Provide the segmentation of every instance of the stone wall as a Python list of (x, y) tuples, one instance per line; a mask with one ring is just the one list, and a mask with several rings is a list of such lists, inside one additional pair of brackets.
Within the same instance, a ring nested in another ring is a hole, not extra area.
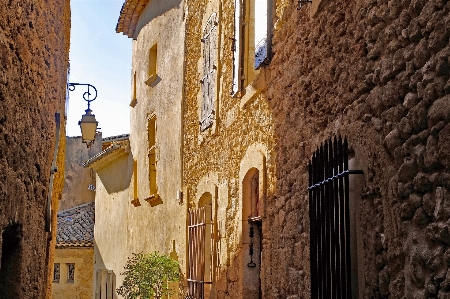
[(364, 171), (362, 193), (356, 207), (359, 211), (359, 267), (364, 275), (359, 280), (360, 298), (446, 298), (450, 297), (449, 247), (450, 162), (448, 150), (450, 143), (450, 69), (449, 64), (450, 2), (438, 0), (408, 0), (396, 1), (380, 0), (336, 1), (312, 1), (318, 11), (313, 12), (308, 4), (297, 10), (296, 0), (284, 6), (283, 12), (278, 14), (278, 30), (274, 33), (273, 50), (267, 96), (275, 119), (277, 181), (276, 194), (267, 200), (270, 228), (264, 228), (265, 246), (269, 260), (264, 269), (266, 280), (263, 291), (265, 298), (310, 298), (308, 191), (308, 172), (307, 163), (318, 146), (330, 137), (341, 135), (347, 138)]
[(82, 204), (94, 201), (95, 199), (95, 190), (89, 189), (90, 184), (95, 188), (95, 173), (93, 169), (83, 167), (83, 163), (97, 154), (102, 151), (102, 134), (100, 133), (96, 135), (95, 142), (88, 149), (85, 143), (82, 143), (82, 137), (66, 137), (66, 150), (64, 186), (63, 193), (59, 205), (59, 210), (62, 211), (76, 206)]
[(3, 233), (0, 278), (0, 293), (8, 298), (48, 298), (50, 293), (49, 266), (53, 261), (52, 251), (56, 220), (56, 212), (52, 217), (53, 234), (45, 233), (45, 205), (49, 189), (50, 172), (56, 137), (55, 114), (58, 110), (61, 114), (61, 128), (59, 150), (57, 165), (59, 169), (54, 178), (52, 197), (52, 210), (57, 211), (57, 201), (61, 194), (63, 182), (65, 132), (64, 109), (66, 76), (68, 67), (69, 37), (70, 31), (70, 10), (69, 1), (13, 1), (4, 2), (0, 8), (0, 113), (0, 229)]
[[(213, 231), (212, 244), (212, 277), (213, 283), (211, 289), (206, 288), (205, 298), (245, 298), (249, 280), (258, 281), (259, 271), (255, 269), (250, 276), (246, 274), (249, 258), (249, 245), (247, 223), (247, 215), (243, 215), (243, 178), (250, 169), (258, 169), (263, 190), (260, 195), (273, 194), (275, 187), (274, 176), (275, 172), (274, 131), (272, 113), (264, 94), (251, 87), (264, 83), (265, 71), (261, 70), (255, 80), (251, 83), (244, 97), (244, 91), (231, 96), (233, 78), (234, 1), (200, 1), (189, 1), (187, 6), (185, 68), (183, 124), (184, 145), (183, 150), (183, 189), (186, 201), (191, 209), (200, 208), (202, 195), (208, 192), (212, 197)], [(217, 73), (218, 77), (216, 104), (213, 126), (201, 133), (199, 124), (202, 93), (200, 80), (203, 76), (202, 64), (202, 35), (208, 19), (213, 12), (218, 14), (218, 52)], [(266, 221), (264, 208), (261, 208), (262, 223)]]

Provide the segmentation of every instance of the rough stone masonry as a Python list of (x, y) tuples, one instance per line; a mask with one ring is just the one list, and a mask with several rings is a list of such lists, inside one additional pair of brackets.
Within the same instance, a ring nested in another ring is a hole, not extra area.
[(52, 224), (54, 233), (56, 226), (57, 200), (61, 193), (63, 181), (65, 132), (64, 128), (65, 92), (68, 64), (70, 25), (70, 2), (51, 0), (7, 0), (0, 5), (0, 231), (1, 235), (0, 298), (49, 298), (49, 265), (53, 265), (54, 234), (45, 231), (45, 205), (49, 188), (50, 171), (56, 140), (56, 122), (55, 113), (59, 111), (61, 116), (60, 149), (56, 163), (59, 169), (54, 178), (52, 204), (53, 215)]
[[(263, 233), (266, 238), (264, 248), (270, 258), (270, 269), (264, 270), (267, 278), (263, 292), (269, 298), (310, 298), (308, 191), (308, 162), (314, 152), (326, 139), (339, 135), (347, 137), (355, 155), (363, 161), (364, 181), (359, 206), (359, 234), (361, 247), (358, 252), (364, 277), (358, 283), (364, 298), (450, 298), (450, 80), (450, 2), (443, 0), (370, 0), (334, 1), (322, 0), (314, 13), (309, 3), (297, 10), (297, 1), (291, 1), (277, 17), (282, 27), (274, 34), (268, 98), (275, 120), (277, 163), (277, 193), (268, 201), (271, 224)], [(280, 262), (283, 256), (294, 256), (286, 261)]]

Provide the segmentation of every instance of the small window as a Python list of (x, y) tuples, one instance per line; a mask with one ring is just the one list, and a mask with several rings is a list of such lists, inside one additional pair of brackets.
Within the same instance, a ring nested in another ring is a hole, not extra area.
[(130, 106), (134, 108), (136, 106), (137, 102), (136, 85), (136, 72), (134, 72), (133, 77), (133, 83), (132, 81), (133, 87), (133, 96), (132, 100), (130, 104)]
[(133, 201), (130, 202), (136, 207), (141, 205), (139, 201), (138, 194), (138, 164), (136, 160), (134, 160), (133, 163), (133, 192), (134, 196)]
[(68, 263), (67, 266), (68, 274), (67, 279), (67, 283), (74, 283), (75, 271), (75, 264), (73, 263)]
[(157, 182), (156, 178), (157, 174), (157, 157), (156, 134), (156, 116), (154, 115), (148, 119), (148, 145), (149, 151), (148, 155), (149, 159), (149, 178), (150, 198), (156, 197), (157, 193)]
[(60, 263), (56, 263), (55, 262), (54, 267), (53, 282), (58, 283), (59, 283), (60, 279)]
[(151, 47), (149, 51), (148, 66), (148, 78), (145, 82), (146, 85), (150, 85), (156, 80), (157, 76), (157, 44), (155, 44), (155, 45)]

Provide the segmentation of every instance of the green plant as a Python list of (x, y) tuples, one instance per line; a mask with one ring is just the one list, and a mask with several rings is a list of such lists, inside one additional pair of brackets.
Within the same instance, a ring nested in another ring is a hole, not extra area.
[(129, 258), (124, 268), (124, 272), (119, 274), (126, 276), (124, 278), (123, 285), (117, 289), (117, 293), (127, 299), (151, 299), (149, 298), (160, 299), (164, 295), (170, 295), (171, 291), (168, 286), (169, 281), (179, 281), (179, 266), (178, 262), (165, 255), (160, 254), (156, 252), (145, 254), (142, 252), (137, 254), (133, 253)]

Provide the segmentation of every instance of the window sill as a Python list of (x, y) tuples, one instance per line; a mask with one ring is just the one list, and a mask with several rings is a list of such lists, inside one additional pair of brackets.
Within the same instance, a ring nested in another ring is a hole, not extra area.
[(266, 69), (262, 68), (259, 72), (255, 79), (242, 91), (242, 95), (240, 103), (240, 108), (243, 109), (250, 101), (255, 99), (261, 92), (266, 86), (265, 75), (266, 77)]
[(147, 198), (144, 200), (146, 201), (153, 207), (157, 205), (162, 204), (162, 201), (158, 194), (152, 194)]
[(141, 206), (140, 202), (138, 198), (136, 198), (130, 202), (135, 206), (133, 207), (136, 207)]
[(148, 86), (150, 86), (157, 78), (158, 77), (157, 74), (152, 74), (144, 83)]

